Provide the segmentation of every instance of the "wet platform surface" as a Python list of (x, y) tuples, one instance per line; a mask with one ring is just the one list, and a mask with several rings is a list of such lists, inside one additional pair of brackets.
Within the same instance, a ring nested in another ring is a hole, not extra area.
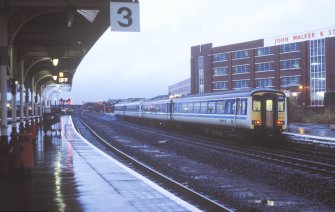
[(329, 124), (308, 123), (307, 123), (291, 123), (285, 132), (307, 137), (319, 139), (323, 139), (331, 141), (335, 141), (335, 129), (332, 129)]
[(74, 129), (70, 116), (64, 116), (61, 121), (62, 125), (62, 131), (61, 135), (44, 136), (42, 132), (39, 133), (39, 137), (34, 144), (34, 167), (31, 172), (17, 173), (13, 173), (9, 176), (0, 178), (0, 210), (11, 211), (23, 210), (38, 211), (196, 211), (198, 209), (180, 199), (151, 181), (126, 167), (93, 146), (80, 136)]

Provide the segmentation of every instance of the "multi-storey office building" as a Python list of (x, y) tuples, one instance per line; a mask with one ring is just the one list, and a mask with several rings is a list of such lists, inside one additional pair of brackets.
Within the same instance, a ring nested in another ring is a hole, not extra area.
[(168, 95), (171, 96), (182, 96), (187, 95), (191, 93), (190, 78), (184, 80), (169, 86), (168, 87)]
[(324, 96), (326, 92), (335, 91), (335, 27), (330, 28), (295, 34), (270, 38), (217, 47), (212, 47), (212, 43), (191, 47), (191, 93), (194, 94), (262, 86), (269, 87), (284, 91), (289, 97), (297, 100), (300, 104), (315, 107), (322, 107), (324, 103)]

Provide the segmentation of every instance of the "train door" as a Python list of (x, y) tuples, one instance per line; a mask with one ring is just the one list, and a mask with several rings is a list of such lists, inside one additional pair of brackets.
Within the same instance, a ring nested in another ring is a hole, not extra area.
[(265, 94), (263, 97), (263, 105), (265, 105), (261, 108), (264, 108), (262, 112), (263, 112), (262, 116), (263, 122), (266, 128), (274, 128), (275, 126), (276, 121), (277, 117), (277, 112), (276, 102), (277, 96), (273, 94)]
[(172, 119), (172, 101), (171, 100), (167, 103), (166, 108), (166, 119), (167, 121), (171, 121)]

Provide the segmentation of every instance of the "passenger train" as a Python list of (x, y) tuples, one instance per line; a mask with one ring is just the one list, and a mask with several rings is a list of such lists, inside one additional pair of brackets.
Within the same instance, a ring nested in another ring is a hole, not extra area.
[(176, 124), (187, 124), (211, 129), (212, 128), (242, 130), (246, 130), (270, 134), (279, 133), (286, 129), (287, 125), (287, 103), (285, 94), (276, 90), (268, 88), (255, 88), (253, 89), (245, 89), (199, 95), (191, 95), (183, 97), (170, 99), (150, 100), (134, 102), (125, 102), (116, 104), (114, 112), (117, 118), (129, 118), (154, 121), (161, 123)]

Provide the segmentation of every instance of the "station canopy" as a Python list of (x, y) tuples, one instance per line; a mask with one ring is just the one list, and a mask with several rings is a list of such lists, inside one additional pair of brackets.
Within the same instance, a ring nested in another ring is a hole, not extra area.
[[(9, 46), (13, 48), (15, 59), (15, 65), (12, 71), (12, 78), (16, 79), (20, 79), (20, 71), (23, 67), (25, 77), (24, 82), (26, 88), (31, 88), (33, 85), (37, 89), (41, 86), (56, 83), (71, 89), (74, 74), (78, 66), (83, 58), (94, 44), (109, 26), (109, 0), (0, 0), (8, 15), (8, 38)], [(94, 74), (94, 69), (91, 73)]]

